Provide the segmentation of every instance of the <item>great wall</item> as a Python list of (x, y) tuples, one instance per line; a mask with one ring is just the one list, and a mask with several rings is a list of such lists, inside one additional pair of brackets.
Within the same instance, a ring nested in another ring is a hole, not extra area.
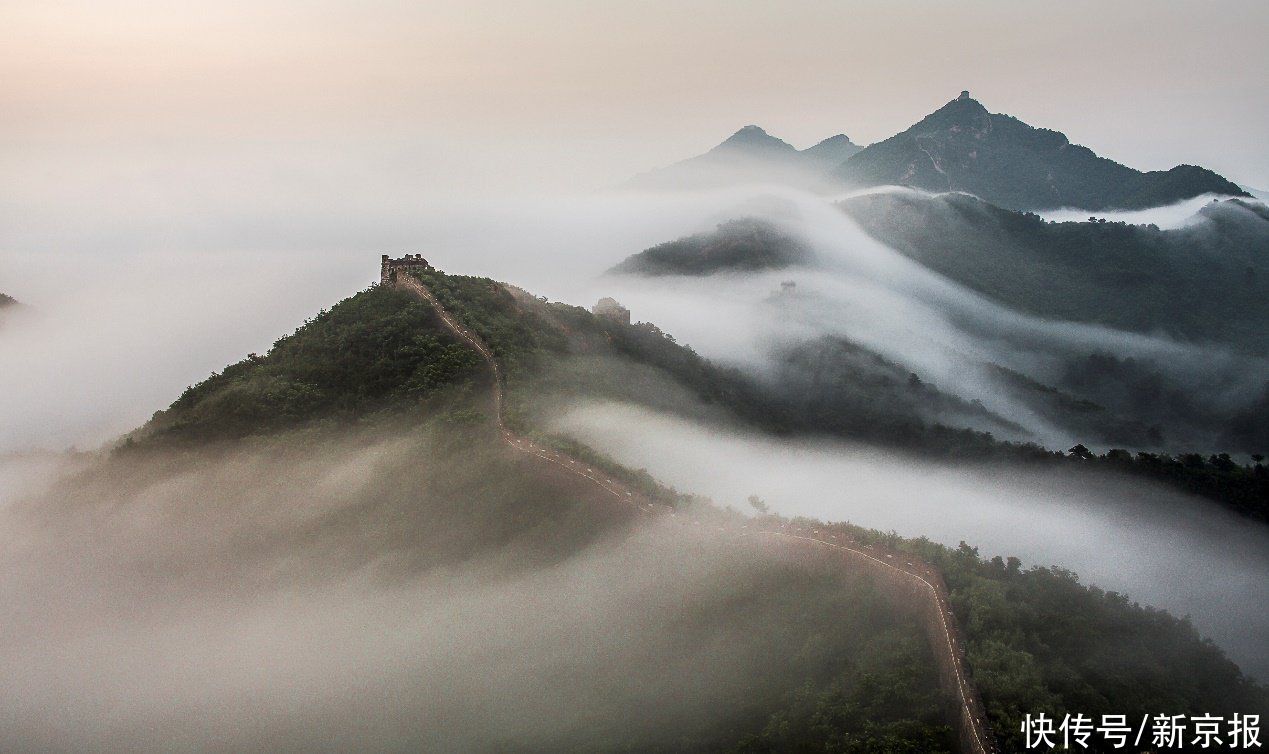
[[(967, 672), (964, 639), (950, 604), (947, 588), (938, 570), (910, 554), (858, 542), (844, 535), (830, 534), (783, 521), (779, 524), (720, 528), (720, 533), (742, 538), (762, 537), (765, 544), (799, 548), (810, 556), (836, 558), (854, 568), (873, 573), (894, 606), (916, 616), (923, 627), (938, 667), (940, 683), (946, 697), (956, 705), (954, 720), (961, 751), (970, 754), (995, 754), (1000, 751), (988, 724), (981, 698)], [(474, 333), (457, 320), (418, 277), (410, 273), (432, 269), (425, 259), (416, 254), (397, 259), (381, 256), (381, 284), (411, 292), (430, 304), (445, 328), (479, 354), (490, 371), (492, 412), (500, 438), (515, 450), (535, 457), (557, 469), (588, 481), (624, 505), (633, 506), (642, 516), (676, 515), (669, 507), (651, 502), (634, 489), (583, 462), (512, 432), (505, 423), (503, 412), (503, 372), (493, 351)]]

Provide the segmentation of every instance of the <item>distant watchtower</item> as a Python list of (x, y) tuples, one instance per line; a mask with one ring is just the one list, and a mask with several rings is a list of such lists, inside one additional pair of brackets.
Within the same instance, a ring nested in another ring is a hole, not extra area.
[(630, 310), (622, 306), (614, 299), (609, 297), (600, 298), (592, 310), (593, 314), (624, 324), (629, 325), (631, 320), (631, 315)]
[(960, 100), (966, 100), (970, 99), (970, 92), (967, 90), (962, 90), (960, 94), (957, 99)]
[(430, 264), (419, 254), (408, 254), (398, 259), (392, 259), (385, 253), (381, 258), (381, 277), (380, 284), (389, 285), (395, 282), (399, 271), (403, 271), (407, 273), (432, 269)]

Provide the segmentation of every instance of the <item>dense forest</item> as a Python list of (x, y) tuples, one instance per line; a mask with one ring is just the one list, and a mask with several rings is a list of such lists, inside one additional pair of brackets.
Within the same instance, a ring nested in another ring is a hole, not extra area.
[(803, 241), (771, 224), (751, 218), (741, 218), (719, 224), (714, 232), (698, 234), (655, 246), (628, 258), (613, 268), (611, 272), (651, 276), (672, 275), (702, 275), (718, 272), (747, 272), (782, 268), (808, 262), (811, 258), (811, 251)]
[[(1061, 719), (1064, 714), (1127, 714), (1132, 721), (1168, 708), (1175, 714), (1269, 714), (1269, 689), (1248, 679), (1216, 646), (1200, 637), (1189, 621), (1131, 602), (1129, 597), (1082, 584), (1077, 574), (1055, 567), (1024, 567), (1016, 557), (981, 559), (977, 549), (962, 542), (956, 550), (923, 539), (913, 540), (847, 525), (831, 526), (854, 539), (912, 552), (940, 569), (949, 588), (952, 605), (968, 642), (967, 655), (972, 674), (1004, 751), (1021, 751), (1020, 724), (1025, 714), (1043, 712)], [(818, 522), (802, 521), (805, 525), (824, 526)]]
[(168, 410), (158, 412), (136, 438), (227, 439), (283, 429), (318, 418), (349, 417), (403, 401), (427, 398), (441, 388), (471, 377), (480, 361), (468, 347), (459, 344), (440, 327), (431, 307), (406, 293), (376, 288), (353, 296), (308, 321), (293, 334), (278, 340), (266, 356), (252, 354), (184, 391)]
[[(840, 205), (874, 237), (934, 271), (1020, 313), (1040, 316), (1051, 329), (1045, 337), (1019, 336), (1018, 348), (1034, 349), (1041, 357), (1032, 375), (988, 361), (973, 366), (1000, 397), (1025, 408), (1039, 420), (1093, 446), (1173, 453), (1215, 450), (1249, 456), (1269, 449), (1269, 356), (1269, 233), (1269, 213), (1260, 205), (1233, 199), (1204, 207), (1194, 224), (1174, 230), (1103, 222), (1049, 223), (1037, 216), (1004, 210), (966, 195), (931, 196), (912, 192), (888, 192), (851, 198)], [(791, 387), (789, 399), (843, 404), (836, 422), (860, 432), (896, 436), (916, 417), (927, 423), (966, 427), (1026, 441), (1027, 429), (977, 406), (956, 405), (949, 395), (932, 402), (937, 387), (914, 376), (922, 390), (900, 390), (904, 367), (841, 337), (784, 345), (772, 354), (772, 366)], [(770, 222), (751, 218), (732, 223), (756, 230), (738, 237), (728, 227), (665, 244), (630, 257), (613, 271), (644, 275), (742, 273), (804, 264), (834, 276), (834, 267), (808, 256), (794, 234)], [(1173, 339), (1185, 358), (1119, 354), (1106, 344), (1075, 345), (1060, 334), (1065, 322), (1078, 322)], [(775, 320), (793, 315), (817, 316), (818, 293), (792, 288), (768, 299), (765, 315)], [(1200, 383), (1192, 376), (1197, 358), (1214, 367)], [(1003, 337), (988, 328), (974, 337)], [(854, 322), (832, 322), (830, 327), (852, 327)]]
[(933, 196), (908, 191), (856, 196), (840, 203), (840, 208), (878, 240), (927, 267), (1016, 310), (1048, 318), (1101, 324), (1141, 333), (1163, 332), (1183, 341), (1227, 344), (1264, 356), (1269, 349), (1269, 227), (1265, 206), (1233, 199), (1202, 208), (1194, 224), (1171, 230), (1119, 222), (1047, 222), (1037, 215), (1009, 211), (963, 193)]

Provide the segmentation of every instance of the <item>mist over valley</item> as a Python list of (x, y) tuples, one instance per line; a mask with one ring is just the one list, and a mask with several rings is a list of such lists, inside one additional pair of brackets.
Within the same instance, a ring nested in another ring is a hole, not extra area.
[[(1, 58), (0, 186), (0, 749), (7, 751), (269, 750), (891, 752), (991, 754), (1037, 749), (1036, 722), (1217, 718), (1232, 749), (1269, 713), (1269, 214), (1262, 138), (1269, 116), (1258, 79), (1269, 16), (1261, 5), (943, 6), (691, 3), (662, 6), (293, 3), (150, 8), (116, 3), (17, 4), (0, 12), (14, 39)], [(1117, 749), (1103, 729), (1083, 749)]]

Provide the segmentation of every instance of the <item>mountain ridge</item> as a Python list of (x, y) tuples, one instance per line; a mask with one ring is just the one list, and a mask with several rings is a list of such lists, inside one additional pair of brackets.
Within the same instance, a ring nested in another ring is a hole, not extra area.
[(654, 189), (693, 189), (748, 182), (775, 182), (810, 188), (823, 184), (827, 172), (861, 149), (844, 134), (833, 135), (801, 151), (757, 125), (746, 125), (704, 153), (632, 178), (626, 185), (631, 188)]
[(963, 191), (1010, 210), (1041, 210), (1067, 207), (1096, 211), (1161, 206), (1204, 194), (1252, 198), (1252, 194), (1208, 168), (1182, 163), (1167, 170), (1141, 171), (1101, 156), (1088, 147), (1072, 143), (1063, 132), (1030, 125), (1013, 116), (991, 112), (965, 91), (890, 138), (863, 147), (842, 134), (834, 135), (800, 151), (756, 125), (745, 126), (703, 154), (639, 175), (627, 182), (627, 187), (649, 189), (697, 189), (744, 183), (778, 183), (823, 192), (897, 185), (932, 191)]
[(1091, 210), (1136, 209), (1167, 204), (1207, 193), (1249, 197), (1244, 190), (1214, 172), (1198, 166), (1178, 165), (1166, 171), (1142, 172), (1100, 156), (1087, 147), (1073, 143), (1060, 131), (1030, 126), (1014, 116), (992, 113), (966, 91), (903, 131), (859, 151), (833, 172), (847, 187), (864, 188), (885, 185), (899, 185), (933, 191), (963, 191), (1007, 209), (1028, 210), (1072, 207)]
[[(909, 553), (943, 571), (948, 597), (942, 598), (965, 628), (965, 642), (955, 642), (969, 668), (980, 671), (985, 718), (1005, 737), (1008, 748), (1016, 744), (1018, 704), (1038, 694), (1059, 703), (1074, 703), (1092, 693), (1137, 704), (1136, 692), (1148, 694), (1141, 706), (1155, 706), (1180, 678), (1187, 679), (1186, 692), (1207, 710), (1262, 704), (1265, 690), (1246, 678), (1212, 643), (1203, 640), (1189, 623), (1080, 583), (1074, 575), (1055, 567), (1022, 569), (1017, 558), (984, 560), (968, 544), (956, 549), (845, 525), (762, 515), (747, 525), (751, 535), (760, 526), (813, 547), (815, 542), (849, 544), (861, 553)], [(540, 362), (554, 366), (572, 338), (586, 353), (606, 343), (626, 357), (642, 352), (644, 360), (685, 380), (693, 374), (706, 376), (705, 384), (725, 375), (648, 324), (623, 324), (568, 305), (552, 304), (488, 280), (426, 272), (419, 276), (461, 323), (479, 335), (506, 370), (508, 418), (524, 415), (522, 371), (534, 369), (532, 349), (545, 348), (556, 353)], [(246, 360), (246, 372), (262, 370), (270, 360), (290, 360), (273, 366), (306, 378), (319, 387), (329, 380), (322, 371), (340, 374), (348, 363), (361, 363), (367, 374), (385, 376), (388, 383), (415, 384), (436, 365), (454, 361), (443, 349), (417, 347), (436, 338), (444, 347), (459, 341), (453, 334), (441, 339), (442, 318), (424, 311), (424, 305), (377, 285), (317, 317), (292, 336), (305, 342), (279, 341), (278, 353)], [(495, 500), (470, 516), (477, 525), (489, 518), (503, 527), (496, 536), (477, 543), (508, 543), (526, 521), (520, 504), (513, 509)], [(223, 412), (232, 406), (216, 396), (246, 388), (271, 392), (273, 388), (230, 366), (236, 385), (214, 379), (213, 390), (195, 390), (199, 402)], [(796, 699), (775, 701), (771, 720), (780, 721), (778, 742), (813, 728)], [(737, 516), (683, 495), (674, 504), (692, 517)], [(697, 397), (730, 405), (746, 398), (739, 382)], [(445, 436), (472, 434), (477, 423), (457, 414), (426, 412), (456, 428)], [(392, 416), (416, 422), (419, 412), (401, 411), (402, 401), (430, 400), (429, 395), (396, 394)], [(456, 389), (473, 377), (470, 360), (438, 383)], [(1126, 659), (1135, 674), (1108, 677), (1103, 671), (1107, 657)], [(1058, 618), (1069, 613), (1077, 605), (1089, 629), (1073, 634)], [(594, 540), (591, 536), (551, 543), (564, 555)], [(840, 702), (826, 692), (814, 698), (820, 709)], [(1038, 621), (1024, 635), (1015, 628), (1024, 615)], [(380, 338), (381, 324), (400, 320), (391, 337)], [(576, 390), (577, 380), (548, 379), (549, 384)], [(604, 475), (623, 473), (616, 467), (594, 463)], [(649, 475), (641, 470), (629, 484), (634, 490)], [(628, 387), (629, 371), (619, 369), (615, 376)], [(347, 363), (338, 357), (351, 349), (357, 356)], [(471, 459), (454, 458), (453, 465), (466, 468)], [(269, 432), (277, 425), (266, 420), (258, 425)], [(470, 557), (467, 549), (457, 549), (452, 556)], [(383, 404), (371, 400), (357, 412)], [(179, 402), (178, 411), (189, 411), (189, 401)], [(1027, 671), (1023, 676), (1013, 667), (1021, 662)], [(489, 385), (484, 381), (474, 387), (484, 393)], [(1067, 460), (1072, 469), (1087, 460)], [(685, 529), (706, 533), (714, 526)], [(539, 506), (546, 517), (557, 509)], [(418, 340), (403, 336), (416, 328)], [(1134, 628), (1128, 642), (1123, 627)]]

